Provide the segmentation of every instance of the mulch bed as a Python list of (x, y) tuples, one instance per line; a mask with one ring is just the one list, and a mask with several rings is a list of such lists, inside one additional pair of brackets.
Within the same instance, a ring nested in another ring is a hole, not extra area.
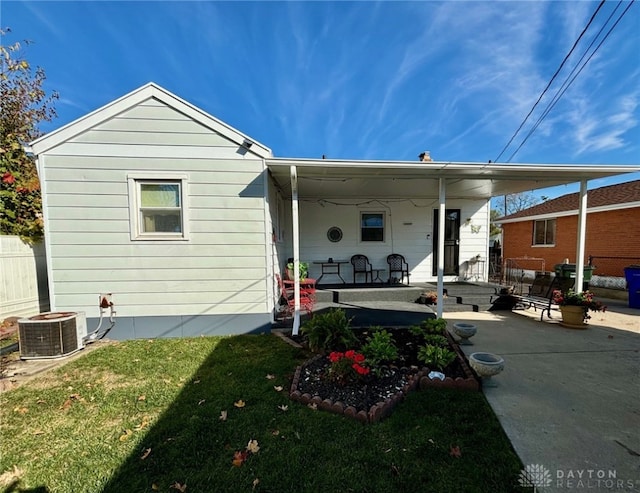
[[(315, 408), (349, 416), (368, 423), (376, 422), (391, 414), (396, 405), (400, 403), (408, 393), (419, 388), (440, 387), (468, 390), (480, 390), (479, 379), (470, 368), (465, 356), (448, 333), (449, 347), (458, 354), (453, 363), (444, 369), (445, 381), (428, 377), (432, 369), (426, 368), (417, 358), (418, 350), (423, 342), (404, 328), (390, 328), (399, 351), (399, 358), (391, 364), (383, 368), (380, 375), (368, 374), (358, 382), (344, 385), (337, 384), (327, 379), (325, 375), (330, 363), (326, 355), (317, 355), (296, 368), (289, 395), (292, 399)], [(360, 338), (363, 342), (367, 331), (355, 329)], [(296, 342), (304, 344), (304, 338), (296, 337)]]

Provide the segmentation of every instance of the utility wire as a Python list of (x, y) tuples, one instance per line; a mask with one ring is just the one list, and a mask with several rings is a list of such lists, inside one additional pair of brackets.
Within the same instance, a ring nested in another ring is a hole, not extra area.
[(517, 153), (523, 146), (558, 102), (599, 49), (620, 21), (628, 11), (635, 0), (632, 0), (627, 7), (620, 15), (613, 25), (607, 32), (603, 38), (579, 69), (575, 75), (573, 75), (579, 65), (602, 32), (620, 5), (622, 4), (623, 0), (620, 1), (594, 39), (567, 78), (563, 84), (558, 90), (542, 114), (517, 148), (505, 162), (510, 162)]
[(574, 43), (567, 55), (565, 56), (560, 65), (544, 89), (531, 109), (508, 142), (494, 161), (497, 162), (511, 144), (525, 124), (559, 73), (573, 52), (595, 18), (597, 14), (604, 4), (606, 0), (601, 0), (601, 1), (584, 28)]

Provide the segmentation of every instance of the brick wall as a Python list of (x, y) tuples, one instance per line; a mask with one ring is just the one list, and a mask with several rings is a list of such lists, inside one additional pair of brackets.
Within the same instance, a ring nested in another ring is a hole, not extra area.
[[(635, 261), (625, 260), (595, 259), (596, 269), (593, 274), (604, 276), (624, 276), (623, 268), (627, 265), (640, 262), (640, 207), (605, 212), (589, 213), (587, 219), (585, 255), (585, 264), (589, 256), (602, 257), (633, 257)], [(570, 263), (575, 263), (578, 216), (557, 217), (556, 224), (556, 244), (552, 246), (532, 246), (533, 221), (503, 224), (503, 258), (532, 257), (545, 259), (545, 271), (553, 271), (555, 264), (562, 263), (566, 257)], [(522, 266), (528, 269), (534, 267)]]

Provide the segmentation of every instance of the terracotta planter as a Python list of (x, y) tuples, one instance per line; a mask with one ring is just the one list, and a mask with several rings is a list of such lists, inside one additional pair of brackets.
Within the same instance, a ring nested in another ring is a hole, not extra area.
[(586, 328), (587, 326), (584, 320), (585, 308), (581, 306), (576, 306), (568, 305), (566, 306), (560, 306), (560, 310), (562, 315), (562, 325), (567, 327), (574, 328)]

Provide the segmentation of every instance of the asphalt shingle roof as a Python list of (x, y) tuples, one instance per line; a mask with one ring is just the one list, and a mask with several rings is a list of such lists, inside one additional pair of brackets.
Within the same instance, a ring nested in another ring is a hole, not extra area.
[[(597, 188), (587, 192), (587, 208), (593, 208), (633, 202), (640, 202), (640, 180)], [(577, 192), (552, 199), (524, 210), (499, 218), (504, 220), (551, 214), (575, 210), (579, 208), (579, 193)]]

